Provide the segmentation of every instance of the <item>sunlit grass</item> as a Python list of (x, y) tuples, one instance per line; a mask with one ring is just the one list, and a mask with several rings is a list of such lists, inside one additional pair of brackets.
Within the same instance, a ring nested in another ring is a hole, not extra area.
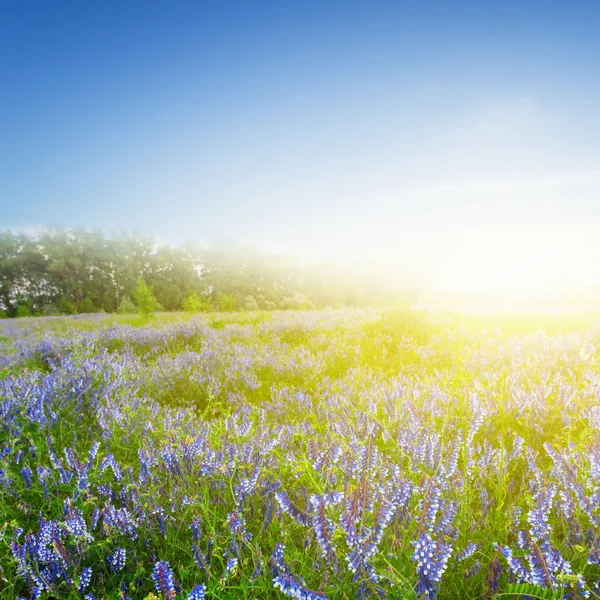
[[(157, 560), (169, 561), (185, 597), (194, 584), (206, 584), (208, 598), (279, 598), (282, 594), (274, 588), (271, 555), (277, 543), (284, 543), (287, 568), (329, 599), (355, 598), (356, 594), (380, 595), (364, 573), (355, 582), (347, 564), (353, 545), (343, 522), (344, 511), (362, 498), (374, 501), (360, 509), (359, 521), (366, 528), (376, 527), (395, 484), (407, 486), (411, 496), (392, 515), (368, 560), (386, 597), (417, 598), (424, 582), (416, 567), (413, 544), (428, 530), (434, 538), (434, 555), (445, 544), (450, 550), (448, 567), (433, 595), (441, 598), (559, 597), (583, 593), (568, 573), (556, 571), (547, 582), (519, 584), (495, 542), (521, 557), (517, 532), (529, 530), (541, 493), (555, 493), (546, 522), (548, 542), (583, 578), (592, 597), (600, 570), (595, 561), (594, 520), (600, 513), (593, 467), (599, 442), (593, 413), (600, 410), (598, 391), (598, 313), (593, 310), (484, 312), (405, 307), (386, 310), (210, 313), (200, 316), (172, 313), (143, 318), (135, 315), (23, 319), (3, 325), (2, 399), (0, 517), (5, 545), (0, 547), (4, 576), (0, 593), (9, 598), (30, 594), (31, 582), (20, 575), (10, 545), (39, 530), (39, 515), (64, 524), (65, 500), (79, 509), (94, 538), (72, 544), (67, 567), (75, 582), (83, 565), (93, 567), (91, 589), (98, 598), (118, 595), (122, 584), (131, 598), (145, 598), (154, 588), (150, 574)], [(311, 513), (310, 498), (336, 491), (345, 499), (325, 509), (333, 528), (324, 534), (315, 524), (299, 522), (276, 494), (283, 491), (295, 507)], [(110, 504), (136, 515), (137, 540), (113, 526), (92, 528), (94, 509), (107, 511)], [(88, 489), (77, 491), (78, 477), (62, 482), (56, 463), (69, 471), (85, 461), (94, 439), (101, 443), (87, 475)], [(79, 598), (75, 586), (59, 578), (41, 598)], [(106, 559), (118, 546), (127, 550), (126, 569), (113, 574)], [(205, 573), (194, 558), (192, 543), (212, 552)], [(258, 469), (255, 487), (240, 504), (238, 487), (250, 477)], [(250, 541), (229, 524), (233, 511), (243, 515)], [(100, 468), (111, 454), (122, 477)], [(337, 560), (323, 554), (323, 534), (330, 539)], [(190, 528), (193, 517), (199, 518), (201, 537), (194, 541)], [(434, 499), (441, 505), (432, 518), (422, 507)], [(477, 546), (464, 562), (455, 561), (471, 542)], [(226, 574), (226, 563), (236, 549), (238, 565)], [(46, 470), (46, 493), (36, 472), (39, 464)], [(32, 472), (29, 486), (21, 470), (27, 466)], [(193, 461), (188, 453), (198, 442)]]

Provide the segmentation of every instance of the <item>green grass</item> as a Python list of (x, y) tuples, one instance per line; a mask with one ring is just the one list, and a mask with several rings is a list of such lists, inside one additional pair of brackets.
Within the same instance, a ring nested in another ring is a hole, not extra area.
[[(139, 506), (144, 516), (137, 542), (110, 527), (94, 530), (94, 540), (68, 550), (78, 556), (75, 576), (84, 565), (94, 567), (93, 589), (97, 597), (117, 598), (123, 581), (131, 598), (145, 598), (154, 588), (149, 576), (156, 560), (168, 560), (186, 592), (196, 583), (206, 583), (209, 598), (281, 598), (272, 585), (268, 559), (277, 541), (286, 544), (285, 558), (293, 572), (331, 599), (354, 599), (358, 590), (344, 558), (351, 551), (339, 521), (341, 507), (326, 509), (336, 525), (332, 534), (340, 565), (338, 572), (325, 562), (313, 531), (284, 514), (268, 519), (272, 483), (278, 483), (299, 506), (307, 507), (309, 495), (335, 490), (348, 495), (361, 490), (379, 506), (383, 499), (374, 484), (395, 479), (385, 469), (397, 468), (400, 477), (414, 488), (405, 514), (395, 516), (371, 561), (389, 598), (415, 598), (416, 574), (412, 543), (423, 529), (421, 501), (456, 453), (456, 471), (444, 481), (443, 502), (457, 502), (453, 534), (445, 532), (439, 540), (454, 544), (453, 557), (471, 541), (478, 549), (463, 565), (451, 563), (441, 582), (438, 598), (552, 598), (570, 589), (568, 576), (560, 579), (558, 590), (510, 583), (505, 558), (497, 592), (487, 590), (486, 579), (497, 554), (493, 544), (508, 545), (518, 554), (515, 531), (528, 528), (528, 515), (533, 503), (533, 459), (547, 487), (564, 485), (543, 445), (548, 443), (563, 454), (577, 482), (591, 498), (589, 458), (599, 442), (586, 412), (597, 403), (598, 341), (597, 314), (498, 317), (399, 310), (382, 311), (318, 311), (303, 313), (215, 313), (192, 318), (186, 313), (166, 313), (144, 318), (130, 314), (89, 318), (22, 319), (4, 336), (6, 348), (16, 349), (22, 341), (33, 349), (26, 359), (10, 362), (0, 369), (0, 381), (5, 383), (1, 407), (26, 398), (35, 385), (48, 386), (47, 401), (55, 413), (50, 423), (28, 420), (25, 409), (8, 409), (0, 434), (0, 468), (6, 485), (0, 485), (0, 598), (29, 595), (9, 548), (16, 527), (36, 533), (40, 518), (63, 519), (65, 499), (72, 498), (89, 525), (94, 508), (107, 508), (106, 485), (115, 491), (114, 506)], [(552, 542), (590, 586), (600, 575), (598, 566), (587, 562), (592, 543), (584, 539), (591, 520), (577, 503), (571, 518), (561, 514), (555, 501), (550, 516)], [(252, 540), (236, 539), (241, 551), (237, 570), (222, 580), (232, 538), (227, 527), (228, 515), (237, 507), (236, 487), (260, 464), (260, 493), (252, 494), (242, 508)], [(90, 490), (74, 495), (75, 481), (61, 483), (50, 457), (49, 434), (57, 456), (67, 468), (65, 448), (72, 448), (84, 463), (93, 439), (103, 442), (89, 475)], [(208, 458), (200, 453), (190, 472), (170, 473), (162, 456), (172, 451), (182, 460), (189, 445), (204, 435), (207, 449), (233, 457), (207, 476), (196, 470)], [(194, 562), (190, 524), (193, 517), (200, 519), (203, 549), (214, 539), (209, 572), (203, 574)], [(360, 446), (381, 456), (376, 470), (352, 476), (348, 466)], [(105, 559), (119, 545), (127, 550), (127, 569), (112, 574)], [(324, 468), (315, 468), (315, 456), (338, 446), (345, 459)], [(157, 454), (149, 481), (139, 484), (140, 452)], [(110, 469), (100, 473), (100, 461), (112, 453), (126, 476), (116, 481)], [(63, 583), (41, 598), (81, 598), (72, 587)], [(47, 360), (39, 339), (70, 340)], [(35, 472), (38, 464), (50, 469), (48, 501)], [(517, 435), (524, 439), (525, 451), (508, 462)], [(25, 464), (34, 470), (34, 485), (27, 487), (20, 471)], [(168, 517), (164, 535), (153, 519), (158, 508)], [(431, 456), (419, 459), (415, 448), (423, 441)], [(363, 525), (372, 527), (376, 516), (366, 510)], [(478, 559), (482, 568), (471, 577), (464, 577)], [(266, 451), (266, 440), (279, 436), (279, 442)], [(252, 574), (260, 563), (264, 572), (253, 581)], [(517, 528), (513, 523), (516, 508), (522, 511)], [(250, 432), (237, 432), (247, 418)], [(418, 436), (404, 439), (414, 428)]]

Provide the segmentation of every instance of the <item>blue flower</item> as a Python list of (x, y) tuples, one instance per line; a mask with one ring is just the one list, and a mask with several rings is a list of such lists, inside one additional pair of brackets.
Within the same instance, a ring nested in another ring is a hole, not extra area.
[(204, 600), (205, 597), (206, 587), (204, 584), (200, 585), (196, 584), (187, 597), (187, 600)]
[(25, 483), (25, 487), (28, 489), (31, 487), (32, 483), (32, 471), (30, 467), (28, 466), (23, 466), (20, 471)]
[(120, 547), (115, 550), (113, 554), (108, 556), (107, 559), (112, 571), (116, 573), (120, 571), (124, 568), (126, 560), (126, 550)]
[(155, 565), (152, 576), (156, 588), (159, 593), (164, 595), (169, 600), (175, 599), (176, 593), (173, 572), (168, 562), (166, 561), (158, 561)]
[(79, 580), (78, 590), (79, 594), (83, 594), (85, 590), (89, 584), (91, 580), (92, 574), (92, 569), (89, 567), (83, 569), (80, 575)]

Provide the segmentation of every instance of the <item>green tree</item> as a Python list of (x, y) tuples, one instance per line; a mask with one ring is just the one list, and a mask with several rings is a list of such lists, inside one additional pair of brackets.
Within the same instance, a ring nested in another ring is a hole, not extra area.
[(85, 314), (97, 312), (93, 302), (89, 297), (86, 297), (82, 302), (79, 308), (79, 313)]
[(19, 302), (16, 307), (16, 311), (15, 316), (18, 317), (27, 317), (32, 316), (32, 311), (30, 306), (27, 302), (19, 301)]
[(125, 295), (121, 300), (118, 307), (117, 312), (120, 314), (134, 314), (137, 312), (137, 308), (133, 302)]
[(67, 297), (63, 295), (60, 298), (57, 305), (58, 310), (62, 314), (68, 315), (72, 315), (77, 313), (77, 309), (74, 303), (70, 301)]
[(244, 299), (243, 306), (245, 311), (255, 311), (259, 308), (257, 300), (251, 295), (247, 295)]
[(295, 292), (293, 296), (283, 298), (281, 302), (282, 308), (290, 310), (305, 310), (315, 308), (312, 302), (306, 298), (304, 294), (297, 292)]
[(190, 295), (185, 298), (183, 303), (183, 307), (186, 312), (193, 313), (206, 312), (210, 310), (211, 306), (210, 302), (207, 297), (202, 296), (196, 292), (192, 292)]
[(158, 309), (158, 301), (154, 295), (152, 286), (148, 286), (142, 278), (138, 279), (136, 287), (133, 293), (133, 296), (139, 312), (139, 313), (146, 317)]
[(218, 300), (220, 310), (226, 312), (232, 312), (237, 310), (237, 302), (236, 298), (232, 295), (227, 294), (223, 293), (219, 293)]

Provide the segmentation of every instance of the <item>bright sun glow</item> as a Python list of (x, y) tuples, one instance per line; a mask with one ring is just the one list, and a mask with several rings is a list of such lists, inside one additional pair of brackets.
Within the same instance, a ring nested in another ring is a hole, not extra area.
[(581, 236), (565, 231), (532, 232), (514, 229), (501, 232), (466, 232), (454, 247), (439, 247), (441, 259), (440, 267), (431, 272), (431, 285), (441, 291), (489, 296), (496, 300), (518, 299), (523, 300), (538, 300), (563, 297), (566, 292), (575, 290), (581, 294), (594, 285), (592, 255), (586, 251), (585, 244)]

